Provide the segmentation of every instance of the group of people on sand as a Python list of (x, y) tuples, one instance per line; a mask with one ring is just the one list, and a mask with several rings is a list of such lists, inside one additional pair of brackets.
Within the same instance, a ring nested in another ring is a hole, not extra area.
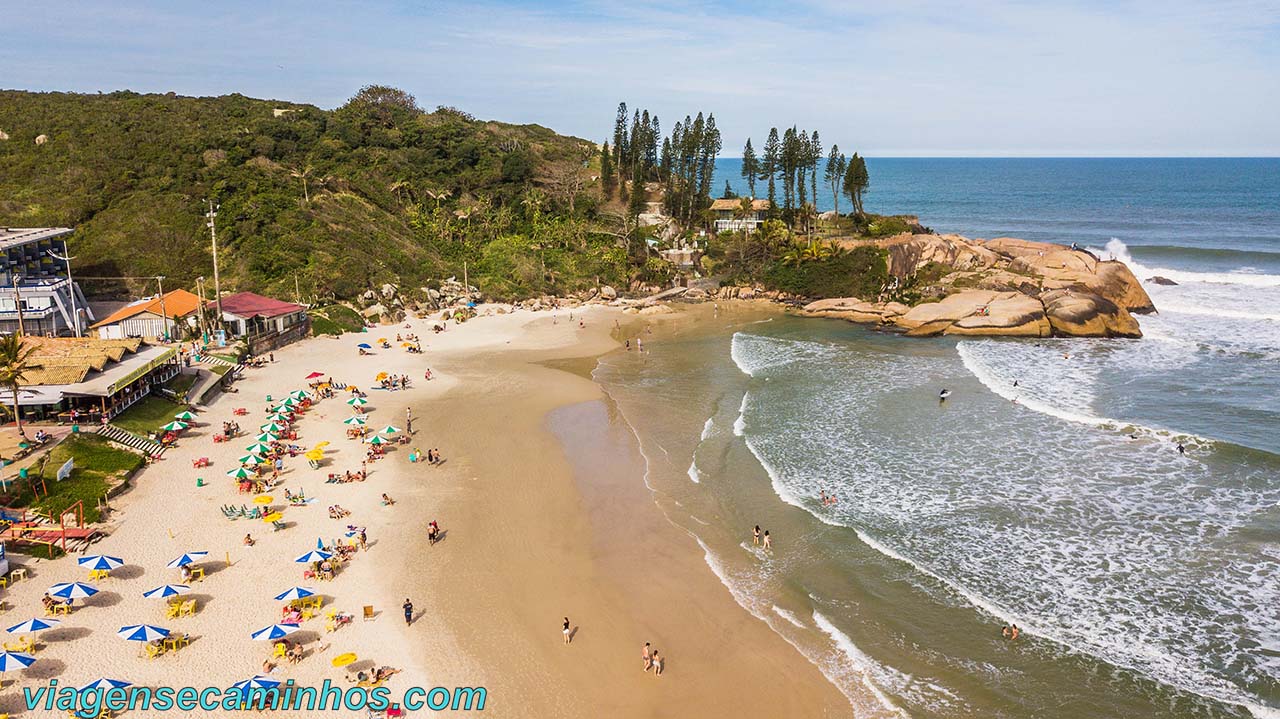
[(391, 375), (380, 380), (380, 386), (384, 389), (391, 390), (402, 389), (407, 389), (410, 381), (408, 375)]
[(644, 671), (648, 672), (652, 668), (654, 671), (654, 676), (661, 676), (663, 669), (663, 660), (659, 653), (656, 649), (652, 649), (650, 643), (647, 641), (642, 649), (642, 658)]
[(415, 448), (409, 459), (413, 462), (425, 462), (432, 465), (438, 465), (443, 464), (444, 460), (442, 457), (438, 448), (429, 449), (425, 454), (420, 450)]
[(341, 506), (336, 504), (330, 506), (328, 509), (329, 517), (332, 519), (340, 519), (348, 516), (352, 513)]
[(772, 549), (772, 542), (769, 530), (762, 531), (760, 525), (755, 525), (753, 532), (753, 546), (762, 546), (763, 549), (768, 550)]

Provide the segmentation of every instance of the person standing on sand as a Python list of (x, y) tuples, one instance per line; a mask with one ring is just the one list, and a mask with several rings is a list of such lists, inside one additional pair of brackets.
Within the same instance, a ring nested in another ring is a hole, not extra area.
[(649, 671), (652, 666), (651, 647), (650, 643), (646, 642), (642, 650), (642, 658), (644, 671)]
[(406, 407), (406, 432), (412, 435), (412, 411), (410, 407)]
[(570, 644), (572, 638), (571, 633), (569, 617), (565, 616), (563, 622), (563, 632), (564, 642), (566, 645)]
[(652, 654), (652, 664), (654, 668), (654, 677), (661, 676), (663, 670), (663, 661), (657, 650), (654, 650)]
[(769, 531), (765, 530), (763, 534), (763, 549), (767, 550), (771, 550), (771, 539)]
[(409, 598), (406, 598), (402, 607), (404, 612), (405, 621), (407, 626), (411, 625), (413, 616), (413, 605)]
[(761, 539), (761, 529), (759, 525), (755, 525), (753, 532), (753, 546), (759, 546)]

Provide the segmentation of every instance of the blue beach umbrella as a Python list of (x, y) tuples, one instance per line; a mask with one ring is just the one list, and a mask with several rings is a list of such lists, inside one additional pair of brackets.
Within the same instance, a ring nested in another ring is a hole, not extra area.
[(120, 567), (124, 565), (123, 559), (104, 555), (90, 555), (77, 559), (77, 564), (92, 570), (112, 570)]
[(131, 686), (131, 682), (104, 678), (100, 678), (78, 689), (82, 692), (88, 692), (100, 690), (106, 690)]
[(0, 672), (6, 672), (18, 670), (28, 667), (35, 662), (35, 657), (27, 653), (5, 651), (0, 654)]
[(179, 557), (173, 560), (166, 565), (169, 568), (179, 568), (186, 565), (191, 564), (207, 556), (208, 551), (197, 551), (195, 552), (185, 553)]
[(232, 688), (239, 690), (256, 689), (268, 689), (279, 686), (281, 682), (267, 676), (259, 675), (249, 679), (233, 684)]
[(372, 349), (371, 345), (367, 343), (361, 343), (357, 345), (358, 348), (367, 349)]
[(42, 619), (34, 618), (10, 627), (5, 632), (12, 634), (21, 634), (32, 633), (52, 628), (60, 624), (59, 620), (53, 619)]
[(68, 583), (61, 583), (51, 586), (48, 591), (51, 596), (62, 599), (66, 599), (85, 598), (90, 597), (99, 592), (99, 590), (92, 586), (84, 583), (74, 582)]
[(275, 597), (275, 601), (289, 601), (314, 596), (315, 592), (309, 589), (295, 586)]
[(300, 626), (295, 623), (281, 623), (271, 625), (255, 632), (251, 634), (251, 639), (260, 641), (280, 639), (299, 630)]
[(295, 562), (300, 563), (310, 563), (322, 561), (330, 558), (333, 554), (323, 551), (313, 550), (295, 559)]
[(170, 630), (158, 626), (142, 624), (143, 625), (131, 625), (120, 628), (117, 632), (117, 635), (129, 641), (152, 641), (169, 636)]
[(166, 584), (143, 593), (144, 598), (166, 598), (186, 594), (190, 592), (190, 587), (187, 585), (174, 585)]

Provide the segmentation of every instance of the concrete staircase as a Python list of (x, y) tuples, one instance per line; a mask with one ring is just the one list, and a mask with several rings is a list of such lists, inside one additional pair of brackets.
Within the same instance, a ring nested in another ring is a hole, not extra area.
[(109, 423), (99, 427), (97, 433), (109, 440), (150, 456), (160, 456), (165, 450), (164, 445), (144, 437), (140, 436)]

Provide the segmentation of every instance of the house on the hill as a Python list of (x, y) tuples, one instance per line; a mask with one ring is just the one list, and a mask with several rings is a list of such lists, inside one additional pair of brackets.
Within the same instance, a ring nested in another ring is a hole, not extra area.
[[(251, 355), (258, 355), (305, 337), (310, 329), (310, 321), (304, 306), (263, 296), (250, 292), (241, 292), (221, 298), (221, 319), (230, 336), (246, 339)], [(210, 301), (208, 308), (217, 311), (218, 303)]]
[(716, 232), (748, 230), (748, 232), (756, 230), (760, 224), (764, 222), (771, 207), (768, 200), (750, 199), (751, 211), (742, 217), (743, 198), (722, 198), (713, 201), (710, 209), (715, 215), (714, 228)]
[(152, 338), (181, 338), (185, 336), (200, 308), (201, 300), (197, 295), (179, 288), (160, 296), (149, 297), (127, 305), (92, 326), (97, 332), (100, 339), (121, 339), (129, 337)]

